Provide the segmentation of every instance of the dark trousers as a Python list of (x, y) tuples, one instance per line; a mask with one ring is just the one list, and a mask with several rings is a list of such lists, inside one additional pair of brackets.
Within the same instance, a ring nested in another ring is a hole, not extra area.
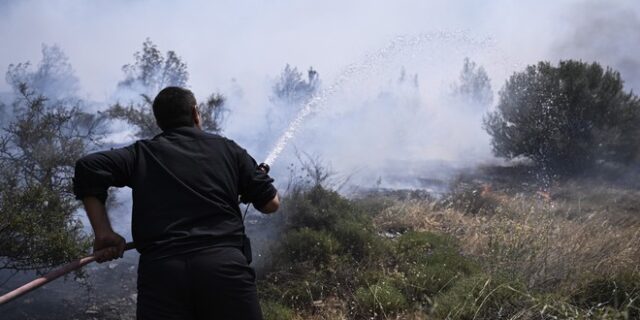
[(240, 249), (231, 247), (217, 247), (195, 253), (148, 261), (141, 257), (138, 272), (137, 320), (179, 319), (184, 320), (195, 319), (210, 320), (245, 319), (249, 320), (262, 319), (255, 283), (255, 272), (248, 264)]

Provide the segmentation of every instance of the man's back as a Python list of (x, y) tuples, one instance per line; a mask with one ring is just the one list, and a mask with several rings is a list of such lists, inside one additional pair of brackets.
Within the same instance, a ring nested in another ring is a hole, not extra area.
[(157, 258), (224, 245), (241, 246), (244, 229), (238, 203), (238, 195), (242, 195), (245, 201), (252, 202), (259, 207), (274, 197), (277, 190), (270, 184), (273, 180), (264, 173), (257, 170), (255, 161), (241, 148), (231, 140), (191, 127), (181, 127), (166, 131), (150, 140), (141, 140), (128, 147), (89, 155), (78, 162), (76, 170), (76, 193), (80, 198), (100, 185), (130, 186), (133, 190), (132, 234), (138, 250), (145, 256)]

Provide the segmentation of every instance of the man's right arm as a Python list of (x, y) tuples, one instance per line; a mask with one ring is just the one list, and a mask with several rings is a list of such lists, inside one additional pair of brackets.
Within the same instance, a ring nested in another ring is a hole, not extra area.
[(278, 210), (280, 205), (279, 196), (276, 194), (269, 202), (260, 208), (257, 208), (257, 210), (265, 214), (272, 213)]
[(105, 203), (109, 187), (114, 186), (121, 187), (129, 184), (134, 165), (135, 154), (133, 146), (129, 147), (96, 153), (85, 156), (76, 162), (74, 178), (73, 177), (74, 186), (73, 190), (78, 200), (82, 200), (89, 219), (94, 232), (94, 251), (98, 262), (104, 262), (121, 256), (124, 251), (125, 239), (113, 231), (106, 212)]
[(252, 203), (257, 210), (263, 213), (272, 213), (278, 210), (279, 206), (279, 199), (276, 188), (271, 184), (274, 180), (269, 176), (264, 168), (258, 165), (252, 157), (243, 149), (238, 146), (238, 160), (240, 179), (239, 192), (243, 203)]
[(82, 200), (87, 196), (92, 196), (96, 197), (103, 202), (106, 200), (108, 188), (113, 186), (118, 187), (123, 187), (130, 184), (130, 180), (135, 166), (135, 153), (134, 144), (128, 147), (93, 153), (86, 156), (78, 160), (75, 167), (75, 174), (73, 179), (74, 185), (73, 190), (78, 200)]

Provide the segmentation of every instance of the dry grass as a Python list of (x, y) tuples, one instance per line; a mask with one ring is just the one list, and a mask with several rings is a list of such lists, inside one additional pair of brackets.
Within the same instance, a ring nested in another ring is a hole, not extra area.
[(454, 235), (461, 241), (464, 254), (476, 257), (482, 260), (492, 273), (516, 274), (526, 281), (530, 288), (540, 290), (564, 288), (573, 289), (572, 284), (584, 277), (599, 276), (612, 276), (621, 272), (640, 268), (640, 223), (637, 216), (611, 214), (612, 207), (600, 204), (589, 206), (608, 209), (586, 210), (578, 217), (574, 214), (562, 214), (568, 209), (577, 208), (578, 204), (564, 199), (542, 198), (536, 195), (518, 195), (512, 196), (496, 193), (487, 193), (477, 197), (490, 197), (499, 204), (491, 215), (472, 215), (450, 208), (440, 208), (432, 202), (411, 202), (399, 203), (383, 211), (374, 221), (377, 227), (386, 230), (408, 230), (439, 231)]

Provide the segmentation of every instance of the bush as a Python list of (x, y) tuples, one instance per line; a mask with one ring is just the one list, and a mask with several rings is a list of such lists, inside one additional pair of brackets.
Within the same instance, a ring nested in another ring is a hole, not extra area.
[(338, 225), (337, 225), (333, 234), (339, 242), (343, 253), (351, 257), (354, 261), (359, 262), (367, 258), (371, 258), (379, 261), (390, 249), (374, 231), (371, 225), (366, 225), (350, 221), (346, 221)]
[(438, 293), (446, 290), (460, 278), (475, 273), (478, 269), (474, 262), (464, 257), (460, 253), (455, 239), (446, 236), (423, 232), (409, 232), (398, 238), (397, 255), (399, 270), (405, 274), (405, 292), (416, 301), (427, 301)]
[(385, 317), (392, 313), (401, 312), (407, 305), (407, 301), (401, 292), (390, 283), (385, 281), (375, 284), (361, 287), (356, 290), (355, 297), (357, 303), (364, 313), (369, 313), (373, 315), (384, 315)]
[(463, 278), (447, 291), (437, 296), (435, 300), (433, 311), (437, 318), (446, 319), (513, 319), (515, 314), (524, 309), (529, 304), (527, 295), (522, 293), (523, 285), (516, 283), (510, 283), (500, 279), (485, 275), (480, 274), (475, 276)]
[(258, 285), (260, 298), (264, 299), (279, 302), (297, 311), (311, 308), (314, 301), (322, 300), (334, 292), (334, 288), (331, 283), (327, 280), (327, 272), (308, 267), (290, 273), (284, 270), (270, 274), (265, 281), (263, 281)]
[(426, 232), (411, 231), (404, 234), (398, 238), (397, 247), (397, 254), (399, 259), (404, 262), (411, 263), (420, 263), (424, 262), (428, 263), (433, 260), (433, 255), (452, 254), (458, 255), (457, 251), (458, 247), (456, 239), (449, 236)]
[(355, 219), (359, 213), (349, 200), (344, 198), (334, 191), (328, 190), (320, 186), (315, 186), (310, 189), (296, 192), (284, 201), (284, 211), (286, 212), (288, 228), (301, 228), (305, 227), (317, 230), (331, 230), (341, 221), (347, 219)]
[(327, 265), (337, 251), (339, 246), (338, 242), (332, 235), (325, 231), (319, 231), (306, 228), (290, 231), (281, 242), (281, 259), (289, 263), (311, 262), (315, 266)]
[(609, 308), (614, 310), (626, 312), (628, 317), (632, 319), (640, 318), (640, 274), (636, 273), (623, 273), (610, 278), (601, 278), (593, 279), (582, 285), (572, 297), (572, 303), (584, 309), (596, 309)]
[(610, 69), (605, 70), (597, 63), (588, 64), (580, 61), (561, 61), (557, 67), (547, 62), (541, 62), (511, 76), (501, 91), (497, 110), (486, 117), (484, 125), (486, 130), (492, 137), (492, 143), (495, 155), (509, 159), (522, 156), (532, 160), (558, 174), (574, 173), (600, 161), (609, 161), (625, 163), (635, 160), (638, 154), (638, 139), (640, 131), (640, 102), (636, 96), (623, 90), (623, 82), (619, 73)]
[(261, 306), (263, 314), (265, 320), (287, 320), (294, 319), (294, 314), (293, 310), (286, 306), (277, 302), (267, 300), (261, 302)]

